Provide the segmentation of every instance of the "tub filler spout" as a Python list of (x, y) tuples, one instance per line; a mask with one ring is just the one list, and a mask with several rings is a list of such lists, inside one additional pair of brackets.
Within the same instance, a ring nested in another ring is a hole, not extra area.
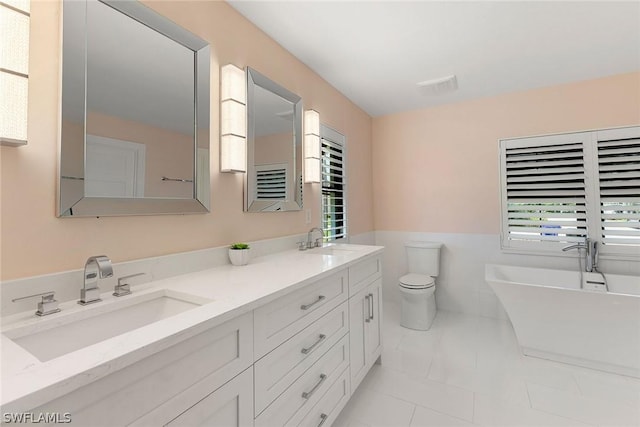
[(564, 247), (562, 250), (564, 252), (571, 250), (576, 249), (576, 250), (585, 249), (585, 272), (592, 272), (597, 271), (598, 255), (598, 242), (592, 239), (586, 238), (584, 243), (580, 243)]

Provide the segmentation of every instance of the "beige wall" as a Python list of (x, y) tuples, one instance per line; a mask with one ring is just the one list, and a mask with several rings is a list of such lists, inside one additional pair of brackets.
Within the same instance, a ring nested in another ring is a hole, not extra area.
[[(20, 148), (1, 147), (1, 276), (4, 280), (80, 268), (88, 256), (105, 253), (115, 262), (228, 244), (234, 241), (253, 240), (305, 232), (309, 229), (304, 212), (264, 213), (242, 213), (242, 175), (219, 174), (218, 118), (219, 114), (219, 66), (229, 63), (242, 67), (249, 65), (303, 98), (304, 106), (320, 112), (322, 122), (345, 134), (348, 140), (349, 206), (350, 234), (373, 231), (371, 168), (371, 118), (225, 3), (220, 1), (149, 1), (148, 5), (211, 43), (212, 50), (211, 75), (212, 213), (204, 215), (181, 215), (134, 217), (69, 218), (61, 219), (55, 217), (57, 161), (57, 141), (59, 137), (60, 4), (53, 1), (32, 1), (31, 10), (30, 86), (28, 146)], [(305, 209), (312, 209), (312, 224), (319, 224), (319, 186), (305, 185)]]
[(498, 234), (500, 230), (498, 158), (498, 139), (503, 138), (640, 124), (640, 73), (630, 73), (611, 77), (522, 92), (380, 117), (373, 120), (373, 170), (378, 171), (373, 177), (375, 224), (375, 230), (447, 233), (479, 233)]

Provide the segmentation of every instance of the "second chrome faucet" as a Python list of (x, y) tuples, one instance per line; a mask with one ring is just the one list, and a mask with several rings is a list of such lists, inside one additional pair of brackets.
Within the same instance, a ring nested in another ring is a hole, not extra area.
[(113, 270), (111, 260), (105, 255), (93, 256), (86, 261), (84, 269), (84, 283), (80, 293), (81, 295), (78, 304), (85, 305), (101, 301), (100, 294), (100, 290), (98, 286), (98, 280), (102, 278), (107, 278), (113, 276)]

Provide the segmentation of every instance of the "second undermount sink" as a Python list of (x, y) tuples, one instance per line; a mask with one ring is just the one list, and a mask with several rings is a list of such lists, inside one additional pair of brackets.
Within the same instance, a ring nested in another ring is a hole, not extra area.
[(161, 289), (152, 292), (124, 297), (120, 300), (106, 301), (86, 309), (64, 315), (64, 312), (31, 324), (3, 331), (7, 337), (43, 362), (47, 361), (156, 322), (200, 306), (212, 300), (166, 289)]

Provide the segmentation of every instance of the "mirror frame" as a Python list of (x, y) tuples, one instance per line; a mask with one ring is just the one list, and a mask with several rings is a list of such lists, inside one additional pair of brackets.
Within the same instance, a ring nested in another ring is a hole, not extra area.
[[(273, 201), (261, 200), (255, 200), (252, 196), (255, 191), (255, 185), (251, 178), (256, 176), (256, 168), (254, 162), (255, 136), (255, 115), (252, 108), (255, 97), (254, 90), (258, 86), (283, 98), (293, 104), (294, 156), (292, 160), (293, 164), (294, 178), (302, 181), (303, 138), (302, 133), (302, 98), (294, 93), (276, 83), (254, 69), (246, 67), (247, 89), (247, 171), (244, 175), (244, 210), (248, 212), (268, 212), (299, 211), (303, 208), (302, 191), (298, 191), (298, 185), (303, 185), (303, 181), (297, 184), (295, 188), (293, 200), (277, 200)], [(301, 162), (296, 162), (296, 146), (300, 149)]]
[[(99, 0), (63, 0), (62, 9), (62, 54), (63, 70), (72, 66), (74, 58), (80, 58), (84, 68), (82, 72), (83, 78), (66, 85), (61, 84), (61, 133), (59, 143), (57, 217), (80, 217), (169, 214), (206, 213), (210, 211), (210, 173), (209, 169), (210, 149), (210, 50), (209, 43), (137, 1)], [(86, 92), (87, 71), (86, 62), (87, 49), (86, 44), (87, 26), (86, 19), (79, 23), (78, 14), (63, 13), (66, 7), (83, 8), (81, 16), (86, 16), (87, 2), (100, 2), (116, 10), (134, 20), (154, 30), (194, 52), (194, 150), (193, 198), (126, 198), (84, 197), (84, 174), (86, 163), (86, 132), (83, 133), (82, 153), (70, 143), (65, 144), (71, 132), (65, 124), (65, 116), (74, 105), (83, 105), (85, 110), (80, 125), (86, 130), (87, 105)], [(74, 36), (64, 29), (73, 21), (73, 25), (84, 30), (84, 49), (74, 55), (70, 47)], [(74, 163), (74, 169), (83, 171), (77, 176), (62, 176), (63, 156), (68, 158), (83, 159)], [(198, 163), (198, 148), (209, 151), (205, 166)], [(74, 208), (78, 209), (82, 213), (74, 213)]]

